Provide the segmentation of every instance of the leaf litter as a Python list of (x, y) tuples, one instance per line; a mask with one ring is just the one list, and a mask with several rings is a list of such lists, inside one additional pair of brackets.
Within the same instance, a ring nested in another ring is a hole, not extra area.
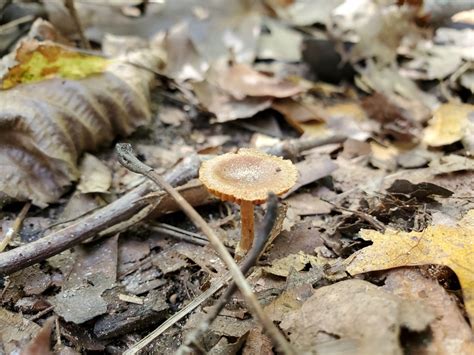
[[(157, 326), (163, 325), (220, 281), (226, 270), (217, 255), (169, 197), (150, 188), (148, 181), (118, 165), (110, 144), (118, 139), (133, 142), (141, 159), (165, 176), (197, 152), (200, 160), (248, 146), (277, 151), (294, 161), (299, 172), (298, 184), (283, 197), (276, 225), (266, 249), (248, 277), (257, 298), (294, 348), (309, 353), (472, 353), (472, 255), (473, 163), (471, 28), (459, 28), (449, 22), (434, 22), (440, 16), (449, 19), (453, 10), (442, 6), (436, 15), (430, 7), (384, 1), (267, 1), (264, 5), (242, 1), (228, 3), (196, 1), (184, 6), (178, 2), (111, 2), (102, 3), (73, 1), (93, 51), (76, 48), (80, 36), (70, 12), (60, 0), (42, 5), (52, 23), (34, 16), (26, 24), (8, 21), (29, 8), (26, 2), (14, 2), (9, 16), (0, 20), (10, 33), (28, 34), (17, 43), (0, 41), (2, 83), (0, 117), (0, 163), (6, 172), (0, 180), (0, 239), (11, 229), (24, 200), (35, 204), (7, 248), (9, 254), (52, 233), (67, 231), (95, 212), (110, 208), (122, 196), (148, 190), (129, 206), (144, 203), (147, 207), (137, 214), (123, 219), (112, 212), (109, 223), (88, 234), (87, 240), (8, 276), (1, 272), (1, 351), (105, 352), (115, 353), (133, 349)], [(279, 353), (261, 325), (252, 318), (240, 292), (236, 292), (195, 347), (210, 353)], [(216, 202), (196, 179), (178, 188), (218, 234), (231, 252), (239, 239), (239, 214), (234, 205)], [(154, 340), (148, 349), (156, 353), (175, 351), (188, 333), (201, 324), (222, 291), (218, 291)], [(263, 217), (266, 206), (255, 208), (257, 222)], [(47, 318), (56, 317), (52, 333)]]

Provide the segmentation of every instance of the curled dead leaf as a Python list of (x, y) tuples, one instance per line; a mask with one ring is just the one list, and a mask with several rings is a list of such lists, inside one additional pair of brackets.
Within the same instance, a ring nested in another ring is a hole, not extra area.
[[(0, 165), (5, 173), (0, 178), (0, 192), (18, 200), (32, 200), (35, 205), (42, 206), (54, 201), (64, 192), (66, 186), (79, 177), (77, 161), (83, 151), (96, 149), (100, 146), (109, 143), (118, 135), (128, 135), (139, 126), (149, 122), (151, 115), (149, 105), (149, 87), (154, 76), (151, 72), (130, 64), (134, 63), (151, 68), (158, 65), (159, 59), (151, 53), (143, 51), (119, 58), (109, 65), (103, 73), (78, 80), (55, 78), (17, 86), (9, 90), (0, 91)], [(49, 48), (55, 48), (53, 43)]]

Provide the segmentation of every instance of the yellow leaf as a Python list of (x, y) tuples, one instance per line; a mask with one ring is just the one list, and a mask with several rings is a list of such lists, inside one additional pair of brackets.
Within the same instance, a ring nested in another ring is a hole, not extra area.
[(20, 84), (31, 83), (54, 77), (58, 77), (75, 80), (84, 78), (94, 74), (102, 73), (110, 62), (108, 59), (96, 56), (88, 55), (64, 48), (54, 44), (41, 44), (37, 45), (30, 43), (23, 43), (17, 52), (16, 59), (17, 65), (9, 69), (8, 73), (4, 76), (2, 84), (2, 89), (8, 89)]
[(455, 272), (460, 282), (463, 292), (466, 309), (474, 327), (474, 209), (468, 212), (455, 226), (441, 225), (430, 226), (421, 232), (405, 232), (388, 230), (383, 234), (377, 231), (365, 230), (361, 233), (362, 238), (372, 241), (372, 245), (355, 253), (347, 268), (348, 272), (353, 275), (371, 271), (381, 270), (405, 266), (432, 264), (439, 264), (447, 266)]
[(447, 103), (442, 105), (435, 111), (432, 119), (430, 120), (429, 125), (425, 130), (424, 135), (424, 142), (429, 145), (435, 147), (451, 144), (460, 140), (464, 137), (469, 121), (468, 117), (470, 114), (474, 114), (474, 105), (464, 104)]

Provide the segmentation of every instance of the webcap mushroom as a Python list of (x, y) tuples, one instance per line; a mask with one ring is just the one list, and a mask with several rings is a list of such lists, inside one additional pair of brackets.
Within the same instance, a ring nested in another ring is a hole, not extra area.
[(238, 203), (241, 208), (241, 238), (238, 251), (245, 253), (252, 247), (254, 235), (254, 205), (265, 203), (269, 192), (280, 195), (288, 191), (296, 182), (298, 173), (296, 168), (291, 161), (256, 150), (243, 148), (236, 153), (228, 153), (203, 162), (199, 172), (199, 178), (211, 193), (224, 201), (232, 201)]

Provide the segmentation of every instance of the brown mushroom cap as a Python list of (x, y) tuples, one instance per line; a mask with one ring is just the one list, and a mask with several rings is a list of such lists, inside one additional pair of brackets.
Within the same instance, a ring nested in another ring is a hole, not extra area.
[(247, 149), (243, 148), (236, 153), (228, 153), (203, 162), (199, 172), (199, 178), (208, 189), (212, 193), (219, 197), (221, 200), (237, 202), (248, 201), (258, 204), (264, 203), (267, 199), (268, 192), (272, 192), (278, 195), (285, 193), (295, 184), (298, 176), (297, 170), (290, 160), (285, 160), (280, 157), (270, 155), (254, 149)]

